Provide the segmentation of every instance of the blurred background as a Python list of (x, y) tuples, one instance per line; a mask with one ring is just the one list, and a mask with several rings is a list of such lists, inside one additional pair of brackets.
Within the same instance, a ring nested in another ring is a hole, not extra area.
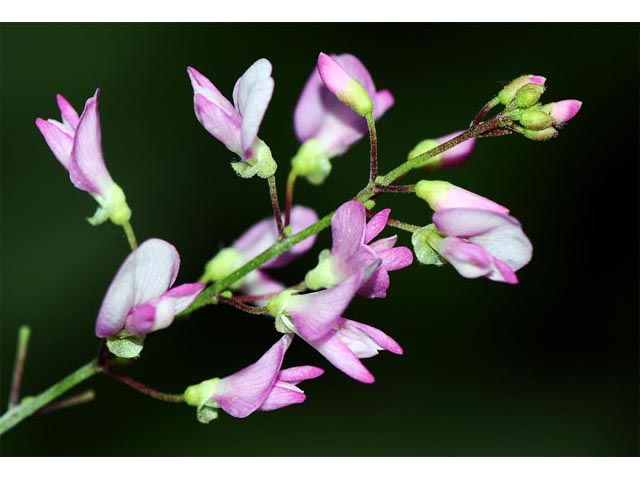
[[(481, 140), (463, 168), (433, 174), (509, 206), (534, 244), (534, 259), (521, 272), (518, 286), (461, 278), (453, 269), (414, 266), (394, 274), (387, 300), (354, 300), (346, 316), (384, 329), (406, 349), (403, 357), (384, 353), (365, 362), (378, 379), (374, 385), (361, 385), (336, 370), (302, 341), (293, 342), (284, 366), (311, 363), (327, 369), (323, 378), (303, 384), (309, 400), (303, 405), (238, 420), (223, 414), (209, 426), (197, 423), (195, 409), (158, 402), (100, 375), (75, 390), (96, 389), (94, 403), (29, 419), (1, 438), (2, 455), (418, 455), (422, 456), (543, 455), (638, 455), (638, 25), (581, 24), (388, 24), (148, 24), (52, 25), (4, 24), (1, 31), (1, 403), (6, 406), (18, 326), (30, 324), (32, 333), (22, 394), (35, 394), (94, 357), (98, 343), (93, 332), (96, 313), (111, 279), (129, 250), (121, 230), (109, 223), (93, 229), (84, 219), (95, 212), (95, 201), (73, 187), (34, 126), (35, 117), (58, 118), (54, 94), (62, 93), (79, 109), (99, 86), (104, 152), (111, 175), (125, 189), (139, 240), (156, 236), (174, 243), (183, 257), (178, 283), (198, 278), (206, 261), (254, 222), (270, 213), (266, 181), (238, 179), (227, 164), (232, 157), (195, 119), (186, 65), (196, 66), (229, 96), (235, 80), (257, 57), (268, 57), (274, 65), (275, 93), (260, 133), (279, 162), (279, 185), (283, 188), (290, 159), (299, 147), (292, 128), (293, 107), (320, 51), (355, 54), (367, 65), (378, 87), (392, 90), (397, 103), (378, 123), (381, 171), (397, 166), (417, 142), (466, 127), (478, 109), (507, 81), (526, 72), (548, 77), (546, 100), (582, 99), (584, 108), (554, 142), (536, 143), (517, 136)], [(227, 375), (255, 361), (278, 337), (270, 321), (221, 306), (207, 308), (148, 338), (141, 359), (124, 371), (158, 390), (177, 392), (206, 378)], [(368, 171), (368, 144), (362, 141), (334, 163), (329, 181), (320, 189), (299, 181), (295, 200), (325, 214), (364, 186)], [(392, 207), (395, 218), (422, 225), (431, 222), (427, 205), (413, 196), (384, 197), (377, 206)], [(315, 264), (318, 252), (331, 243), (325, 230), (310, 253), (278, 278), (294, 284)], [(400, 244), (410, 245), (409, 235), (400, 233)], [(411, 181), (426, 177), (414, 172)]]

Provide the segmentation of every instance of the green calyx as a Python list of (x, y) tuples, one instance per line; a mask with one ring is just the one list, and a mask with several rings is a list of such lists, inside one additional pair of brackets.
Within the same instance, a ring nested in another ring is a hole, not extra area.
[[(221, 280), (242, 266), (245, 261), (239, 251), (231, 247), (220, 250), (206, 265), (204, 274), (200, 280), (203, 282), (213, 282)], [(235, 285), (232, 287), (236, 288), (239, 286)]]
[[(439, 145), (438, 142), (432, 139), (427, 139), (420, 142), (409, 152), (407, 160), (410, 160), (415, 157), (435, 148)], [(435, 167), (439, 166), (443, 156), (440, 154), (427, 159), (423, 162), (419, 164), (416, 168)]]
[(252, 148), (254, 157), (238, 162), (233, 162), (231, 165), (235, 172), (242, 178), (251, 178), (256, 175), (265, 179), (274, 175), (277, 169), (277, 164), (273, 158), (270, 148), (260, 139), (256, 139)]
[(346, 90), (337, 94), (338, 99), (353, 109), (358, 114), (364, 117), (371, 114), (373, 110), (373, 103), (365, 87), (359, 82), (357, 80), (351, 79)]
[(296, 331), (287, 313), (287, 306), (292, 296), (297, 293), (292, 289), (288, 289), (281, 292), (277, 295), (271, 298), (267, 304), (267, 310), (271, 316), (275, 317), (275, 330), (281, 333), (295, 333)]
[(523, 75), (513, 80), (502, 89), (499, 93), (497, 97), (500, 103), (504, 105), (508, 105), (513, 101), (516, 96), (518, 91), (523, 87), (528, 84), (532, 83), (530, 81), (531, 75), (527, 74), (528, 75)]
[(443, 238), (437, 231), (435, 225), (431, 224), (418, 230), (412, 234), (411, 240), (416, 257), (421, 264), (441, 266), (447, 262), (439, 255), (438, 250), (439, 246), (443, 239)]
[(130, 220), (132, 212), (126, 201), (125, 195), (121, 187), (114, 182), (109, 188), (104, 196), (97, 195), (93, 195), (95, 199), (100, 205), (92, 217), (87, 219), (90, 224), (94, 226), (101, 224), (108, 220), (121, 227)]
[(319, 185), (324, 182), (331, 171), (332, 167), (324, 147), (320, 141), (316, 139), (310, 139), (303, 143), (292, 160), (292, 170), (298, 176), (305, 177), (312, 185)]
[(513, 101), (516, 107), (521, 108), (528, 108), (534, 106), (538, 101), (545, 90), (544, 86), (532, 83), (529, 83), (518, 89), (516, 93), (515, 97)]
[(197, 418), (200, 423), (207, 424), (218, 417), (218, 412), (219, 406), (213, 397), (219, 387), (220, 378), (214, 378), (202, 382), (198, 384), (187, 387), (184, 393), (184, 402), (191, 406), (197, 407)]
[(417, 196), (428, 203), (432, 210), (437, 211), (440, 203), (444, 200), (448, 192), (454, 185), (449, 182), (436, 180), (420, 180), (415, 187), (415, 192)]
[(138, 336), (132, 335), (125, 331), (107, 338), (106, 345), (110, 352), (117, 357), (128, 359), (139, 357), (144, 345), (144, 336)]
[(312, 290), (317, 290), (323, 288), (330, 288), (336, 285), (337, 282), (332, 270), (332, 265), (329, 258), (330, 252), (327, 248), (319, 254), (319, 260), (317, 266), (306, 274), (305, 279), (305, 285)]
[(519, 114), (518, 119), (519, 123), (527, 130), (539, 131), (544, 130), (551, 126), (552, 126), (554, 119), (550, 115), (539, 108), (534, 107), (523, 111)]

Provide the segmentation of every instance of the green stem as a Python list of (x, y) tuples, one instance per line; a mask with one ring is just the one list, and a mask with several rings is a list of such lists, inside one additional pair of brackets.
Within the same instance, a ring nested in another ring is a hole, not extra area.
[(127, 240), (132, 251), (136, 249), (138, 245), (137, 242), (133, 229), (130, 222), (126, 221), (122, 226), (124, 230)]
[(98, 364), (97, 360), (93, 360), (53, 385), (43, 392), (36, 396), (26, 400), (23, 400), (20, 404), (6, 412), (0, 418), (0, 435), (4, 433), (23, 420), (32, 415), (49, 403), (64, 393), (102, 370)]
[(84, 392), (76, 395), (74, 395), (56, 402), (51, 403), (38, 411), (38, 414), (50, 413), (51, 412), (84, 404), (94, 400), (96, 396), (94, 390), (88, 390)]
[(372, 114), (368, 114), (366, 117), (369, 132), (370, 142), (370, 182), (375, 182), (378, 175), (378, 166), (377, 143), (377, 136), (375, 122)]
[(10, 409), (14, 407), (18, 404), (20, 395), (20, 389), (28, 347), (30, 336), (30, 328), (26, 325), (19, 328), (17, 347), (13, 373), (12, 382), (8, 407)]
[(278, 195), (276, 182), (275, 175), (271, 175), (267, 180), (268, 180), (270, 195), (273, 211), (274, 216), (278, 232), (281, 236), (284, 228), (283, 223), (282, 216), (280, 210)]
[(394, 219), (389, 218), (391, 219), (388, 219), (387, 225), (396, 228), (412, 233), (413, 233), (421, 228), (421, 227), (416, 225), (404, 222)]

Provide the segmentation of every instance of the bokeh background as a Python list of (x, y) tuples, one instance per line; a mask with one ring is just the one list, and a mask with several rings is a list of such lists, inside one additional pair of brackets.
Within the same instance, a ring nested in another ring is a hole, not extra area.
[[(127, 193), (138, 238), (160, 237), (175, 244), (183, 257), (179, 283), (197, 278), (205, 262), (256, 220), (270, 213), (265, 182), (237, 178), (226, 163), (233, 157), (196, 122), (185, 66), (194, 64), (229, 95), (236, 79), (257, 57), (268, 57), (274, 65), (275, 93), (261, 131), (279, 163), (281, 188), (298, 144), (292, 130), (292, 111), (319, 51), (356, 53), (369, 68), (378, 86), (391, 89), (397, 102), (378, 124), (382, 170), (396, 166), (418, 141), (465, 127), (481, 105), (511, 78), (530, 71), (548, 77), (547, 101), (578, 97), (584, 109), (552, 143), (535, 143), (516, 136), (481, 140), (473, 157), (460, 169), (433, 174), (506, 204), (522, 222), (535, 247), (533, 262), (521, 271), (519, 286), (463, 279), (450, 268), (414, 267), (394, 274), (388, 300), (354, 300), (347, 316), (385, 329), (405, 347), (404, 357), (384, 353), (365, 362), (378, 378), (373, 386), (359, 384), (337, 371), (301, 341), (294, 342), (285, 365), (311, 363), (327, 368), (323, 378), (306, 383), (307, 404), (238, 420), (224, 415), (208, 426), (197, 423), (194, 409), (157, 402), (107, 378), (95, 377), (82, 387), (96, 389), (98, 399), (91, 404), (29, 419), (1, 438), (2, 455), (638, 455), (638, 25), (450, 24), (276, 24), (244, 25), (192, 24), (3, 25), (1, 33), (1, 249), (1, 403), (6, 404), (18, 326), (25, 323), (33, 328), (23, 393), (37, 393), (95, 355), (94, 319), (106, 288), (129, 248), (120, 230), (108, 223), (94, 229), (84, 220), (96, 209), (92, 198), (73, 188), (33, 124), (36, 116), (58, 118), (54, 95), (60, 91), (78, 107), (100, 86), (104, 149), (111, 174)], [(176, 391), (207, 378), (226, 375), (256, 360), (278, 337), (269, 320), (243, 315), (223, 306), (206, 308), (149, 337), (141, 359), (125, 372), (159, 390)], [(368, 146), (365, 140), (335, 162), (329, 182), (319, 189), (299, 182), (296, 201), (325, 213), (355, 193), (366, 182)], [(430, 222), (427, 206), (412, 196), (397, 196), (378, 203), (393, 208), (395, 217), (421, 225)], [(324, 231), (312, 252), (279, 278), (296, 283), (331, 239)], [(408, 235), (400, 234), (400, 243), (410, 245)]]

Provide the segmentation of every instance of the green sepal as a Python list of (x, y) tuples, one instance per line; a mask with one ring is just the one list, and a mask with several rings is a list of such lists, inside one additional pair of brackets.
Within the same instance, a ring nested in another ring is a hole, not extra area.
[(144, 340), (145, 336), (136, 336), (128, 334), (122, 335), (118, 334), (107, 338), (106, 343), (108, 350), (117, 357), (124, 358), (138, 358), (143, 348)]

